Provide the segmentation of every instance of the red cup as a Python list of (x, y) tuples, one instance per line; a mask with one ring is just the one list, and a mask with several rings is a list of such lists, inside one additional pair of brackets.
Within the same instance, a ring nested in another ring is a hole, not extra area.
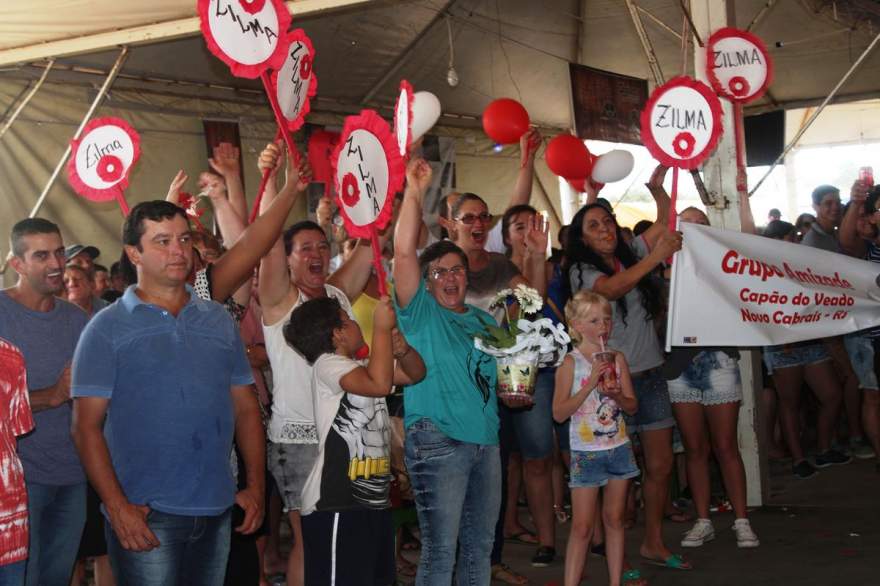
[(616, 388), (619, 384), (616, 368), (616, 353), (612, 351), (603, 351), (592, 354), (594, 368), (600, 367), (606, 363), (610, 363), (611, 367), (603, 374), (600, 380), (600, 384), (603, 389)]

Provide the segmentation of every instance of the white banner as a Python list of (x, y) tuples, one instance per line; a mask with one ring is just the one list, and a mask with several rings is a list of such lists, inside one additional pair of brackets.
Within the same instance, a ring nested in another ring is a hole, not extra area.
[(789, 343), (844, 334), (880, 325), (880, 287), (877, 282), (880, 268), (878, 264), (797, 244), (689, 223), (682, 223), (683, 249), (675, 256), (672, 273), (666, 346), (761, 346)]

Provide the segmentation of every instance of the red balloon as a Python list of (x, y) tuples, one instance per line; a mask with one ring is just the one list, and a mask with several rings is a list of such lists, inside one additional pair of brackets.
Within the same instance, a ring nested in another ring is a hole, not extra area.
[(521, 136), (528, 131), (530, 122), (529, 115), (523, 106), (515, 100), (507, 98), (495, 99), (484, 110), (482, 121), (485, 133), (496, 142), (500, 144), (512, 144), (518, 142)]
[(586, 192), (586, 186), (587, 178), (578, 178), (576, 179), (569, 179), (567, 180), (570, 186), (575, 190), (580, 193)]
[(550, 170), (561, 177), (568, 179), (579, 179), (589, 177), (593, 166), (593, 158), (582, 140), (570, 134), (560, 134), (551, 140), (546, 148), (545, 159)]

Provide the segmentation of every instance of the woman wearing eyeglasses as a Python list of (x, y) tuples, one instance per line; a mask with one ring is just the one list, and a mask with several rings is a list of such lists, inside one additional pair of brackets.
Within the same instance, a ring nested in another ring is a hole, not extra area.
[(648, 186), (658, 206), (657, 220), (628, 246), (623, 240), (620, 227), (610, 209), (601, 203), (589, 204), (580, 209), (573, 219), (565, 248), (566, 260), (564, 267), (573, 293), (585, 289), (601, 294), (612, 302), (613, 324), (608, 346), (623, 353), (629, 363), (639, 406), (638, 412), (626, 420), (628, 434), (639, 434), (645, 457), (645, 476), (643, 480), (645, 507), (645, 535), (639, 552), (645, 560), (673, 569), (690, 569), (690, 564), (664, 546), (662, 524), (673, 463), (672, 442), (673, 415), (666, 382), (660, 371), (664, 358), (653, 321), (662, 309), (661, 289), (654, 276), (655, 269), (682, 246), (681, 234), (668, 230), (665, 224), (670, 200), (661, 187), (667, 168), (660, 166), (653, 174)]
[[(488, 584), (490, 580), (490, 558), (501, 493), (495, 358), (474, 349), (473, 338), (491, 318), (485, 311), (467, 304), (469, 256), (451, 241), (441, 241), (427, 247), (419, 258), (416, 252), (422, 209), (422, 198), (431, 180), (431, 167), (422, 159), (412, 159), (407, 168), (407, 185), (394, 237), (394, 283), (399, 326), (412, 347), (423, 357), (428, 371), (423, 381), (405, 388), (406, 463), (412, 483), (420, 525), (422, 548), (416, 584), (449, 586), (455, 571), (461, 584)], [(460, 542), (461, 554), (455, 556)]]

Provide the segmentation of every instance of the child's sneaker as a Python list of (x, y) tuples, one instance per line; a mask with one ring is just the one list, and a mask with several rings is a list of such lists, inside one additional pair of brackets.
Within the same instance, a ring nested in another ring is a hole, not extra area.
[(760, 543), (759, 539), (752, 529), (748, 519), (737, 519), (731, 529), (736, 533), (737, 546), (740, 548), (751, 548), (758, 547)]
[(817, 469), (806, 460), (802, 460), (792, 466), (793, 475), (799, 479), (807, 479), (817, 474)]
[(872, 459), (876, 454), (870, 444), (863, 438), (853, 438), (850, 442), (850, 452), (856, 459)]
[(681, 547), (699, 547), (715, 538), (714, 528), (710, 519), (698, 519), (692, 528), (684, 534), (684, 537), (681, 542)]
[(832, 448), (821, 454), (818, 454), (815, 458), (815, 468), (823, 468), (835, 465), (843, 465), (851, 462), (852, 458)]

